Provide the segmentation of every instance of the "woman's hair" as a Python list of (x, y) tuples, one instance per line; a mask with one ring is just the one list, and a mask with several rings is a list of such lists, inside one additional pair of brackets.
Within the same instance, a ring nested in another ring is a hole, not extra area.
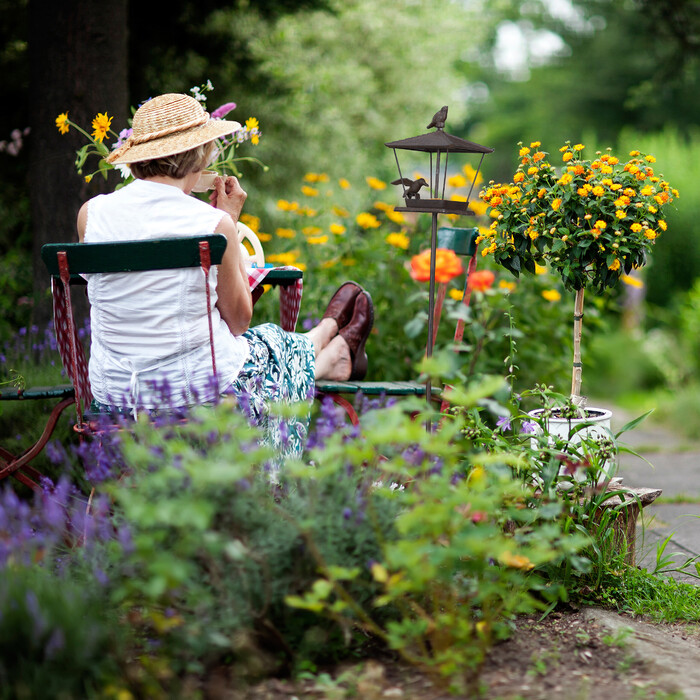
[(167, 176), (180, 179), (194, 172), (201, 171), (210, 163), (215, 150), (215, 142), (209, 142), (189, 150), (165, 157), (131, 163), (129, 167), (135, 178), (142, 179), (157, 176)]

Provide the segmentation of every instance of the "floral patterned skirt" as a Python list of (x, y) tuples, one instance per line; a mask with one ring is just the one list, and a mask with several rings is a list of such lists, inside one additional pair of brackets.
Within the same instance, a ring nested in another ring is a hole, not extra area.
[[(264, 442), (273, 447), (281, 458), (301, 456), (308, 432), (311, 404), (314, 394), (315, 357), (313, 344), (306, 336), (285, 331), (278, 326), (270, 323), (257, 326), (248, 330), (243, 336), (249, 342), (250, 354), (238, 376), (224, 393), (234, 395), (253, 423), (263, 430)], [(295, 404), (306, 404), (306, 408), (295, 417), (280, 417), (274, 413), (274, 403)]]

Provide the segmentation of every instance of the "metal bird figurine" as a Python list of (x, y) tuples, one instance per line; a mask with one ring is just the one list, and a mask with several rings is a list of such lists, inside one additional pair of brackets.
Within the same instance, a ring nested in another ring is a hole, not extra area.
[(431, 123), (425, 128), (431, 128), (435, 127), (440, 130), (444, 129), (445, 123), (447, 116), (448, 110), (448, 106), (443, 106), (433, 117)]
[(420, 199), (419, 191), (424, 186), (428, 186), (428, 182), (422, 177), (414, 181), (407, 178), (400, 178), (392, 182), (393, 185), (402, 185), (406, 188), (404, 192), (404, 196), (409, 199), (413, 198)]

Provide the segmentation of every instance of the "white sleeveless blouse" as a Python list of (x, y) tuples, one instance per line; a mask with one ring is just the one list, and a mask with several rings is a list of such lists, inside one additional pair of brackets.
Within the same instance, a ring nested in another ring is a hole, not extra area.
[[(215, 307), (217, 271), (213, 266), (209, 277), (217, 374), (217, 382), (212, 381), (212, 368), (204, 275), (198, 267), (174, 270), (86, 275), (91, 309), (91, 349), (89, 363), (89, 376), (94, 399), (103, 404), (145, 408), (165, 407), (164, 393), (171, 397), (170, 406), (184, 406), (211, 401), (236, 378), (249, 354), (248, 344), (244, 337), (233, 335)], [(88, 202), (85, 243), (154, 239), (214, 233), (224, 213), (170, 185), (141, 180), (136, 180), (112, 194), (97, 196)]]

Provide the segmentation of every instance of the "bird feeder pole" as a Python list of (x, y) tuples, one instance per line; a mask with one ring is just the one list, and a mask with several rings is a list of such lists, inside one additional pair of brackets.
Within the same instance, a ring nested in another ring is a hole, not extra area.
[[(435, 114), (427, 128), (436, 128), (434, 132), (384, 144), (394, 150), (399, 178), (391, 184), (402, 184), (405, 207), (395, 207), (395, 211), (404, 212), (423, 212), (432, 214), (430, 246), (430, 274), (428, 320), (428, 338), (426, 346), (426, 356), (431, 357), (433, 353), (434, 339), (435, 291), (438, 214), (475, 215), (469, 208), (469, 201), (484, 155), (494, 150), (452, 135), (444, 131), (448, 108), (445, 106)], [(466, 201), (444, 200), (444, 193), (450, 153), (481, 153), (481, 160), (474, 176)], [(402, 176), (396, 149), (424, 152), (429, 153), (429, 164), (431, 183), (427, 183), (422, 177), (414, 181)], [(440, 176), (441, 156), (445, 153), (445, 173), (442, 179), (442, 192), (440, 192)], [(429, 185), (430, 199), (420, 199), (420, 188)], [(426, 388), (427, 403), (431, 404), (431, 384), (428, 380)], [(436, 167), (433, 173), (433, 154), (436, 154)]]

